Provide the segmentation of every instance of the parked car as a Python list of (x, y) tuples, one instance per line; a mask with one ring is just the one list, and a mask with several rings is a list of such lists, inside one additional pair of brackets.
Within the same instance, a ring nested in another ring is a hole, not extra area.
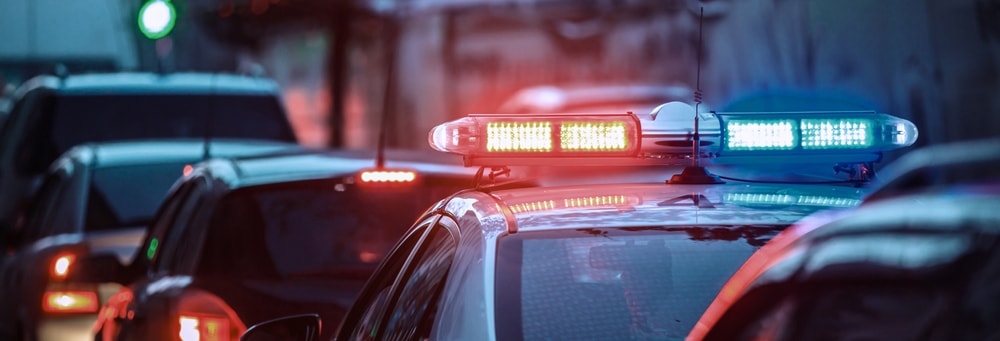
[(89, 257), (116, 262), (130, 260), (135, 254), (153, 216), (172, 184), (186, 172), (190, 172), (193, 164), (205, 158), (250, 155), (303, 149), (297, 144), (272, 141), (221, 139), (171, 140), (88, 143), (74, 147), (55, 161), (46, 174), (23, 227), (12, 236), (10, 253), (0, 265), (0, 338), (22, 340), (91, 340), (91, 327), (96, 318), (98, 309), (121, 285), (88, 279), (86, 270), (80, 270), (78, 264)]
[(22, 217), (23, 210), (36, 189), (41, 175), (55, 158), (75, 145), (90, 142), (169, 137), (190, 138), (250, 138), (292, 142), (296, 139), (280, 100), (277, 85), (268, 79), (233, 75), (201, 73), (155, 74), (143, 73), (96, 73), (64, 76), (38, 76), (27, 81), (18, 88), (11, 111), (0, 133), (0, 250), (4, 247), (6, 236)]
[(96, 340), (201, 340), (235, 340), (248, 326), (285, 315), (316, 313), (327, 321), (340, 321), (371, 273), (410, 224), (433, 202), (471, 184), (475, 173), (457, 164), (457, 159), (443, 160), (417, 152), (387, 153), (383, 166), (378, 168), (374, 152), (328, 151), (257, 157), (212, 160), (196, 166), (192, 172), (177, 183), (163, 205), (133, 263), (108, 273), (127, 285), (106, 303), (94, 327)]
[[(717, 175), (709, 171), (716, 163), (744, 161), (747, 169), (760, 162), (780, 162), (791, 171), (804, 162), (868, 162), (885, 151), (907, 146), (912, 140), (895, 140), (912, 123), (877, 113), (720, 113), (712, 116), (715, 128), (703, 131), (705, 155), (693, 153), (691, 135), (670, 116), (694, 117), (693, 107), (660, 105), (659, 109), (686, 109), (657, 113), (649, 120), (634, 114), (541, 114), (473, 115), (439, 125), (428, 136), (433, 149), (462, 155), (467, 165), (476, 166), (491, 179), (509, 172), (514, 165), (549, 165), (566, 178), (556, 185), (522, 188), (492, 188), (489, 181), (428, 206), (369, 280), (336, 332), (336, 340), (545, 340), (549, 339), (626, 340), (667, 340), (683, 338), (725, 282), (751, 254), (792, 223), (815, 212), (852, 208), (864, 194), (864, 181), (821, 182), (773, 181)], [(655, 182), (634, 182), (635, 175), (605, 174), (603, 184), (589, 177), (579, 184), (566, 183), (587, 167), (637, 167), (645, 166), (661, 175)], [(244, 336), (249, 340), (281, 330), (299, 330), (297, 340), (312, 340), (307, 332), (322, 327), (302, 315), (257, 325)], [(870, 129), (878, 132), (857, 134)]]
[(886, 174), (858, 208), (809, 218), (788, 229), (750, 258), (723, 288), (689, 335), (690, 340), (838, 340), (845, 339), (888, 340), (988, 340), (1000, 336), (1000, 317), (993, 303), (1000, 295), (995, 283), (1000, 273), (1000, 174), (1000, 149), (995, 138), (934, 146), (908, 153), (886, 168)]

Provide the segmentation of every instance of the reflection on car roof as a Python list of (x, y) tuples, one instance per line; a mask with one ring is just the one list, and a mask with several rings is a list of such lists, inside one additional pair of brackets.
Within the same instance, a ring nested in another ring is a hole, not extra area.
[(163, 74), (132, 72), (121, 73), (102, 73), (71, 75), (62, 80), (54, 76), (40, 76), (25, 83), (24, 87), (29, 88), (43, 84), (67, 94), (98, 94), (105, 93), (112, 94), (131, 93), (154, 94), (158, 93), (223, 94), (276, 94), (280, 88), (271, 79), (230, 74), (214, 73), (175, 73)]

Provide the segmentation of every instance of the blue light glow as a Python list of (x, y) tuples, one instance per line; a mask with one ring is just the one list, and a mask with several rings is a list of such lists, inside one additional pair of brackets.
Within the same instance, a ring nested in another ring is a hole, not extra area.
[(862, 149), (871, 147), (874, 142), (872, 120), (852, 118), (853, 119), (801, 119), (801, 143), (803, 149)]
[(727, 121), (725, 127), (726, 132), (725, 141), (725, 149), (736, 151), (769, 150), (790, 150), (797, 147), (798, 139), (795, 120), (789, 119), (761, 120), (741, 120)]

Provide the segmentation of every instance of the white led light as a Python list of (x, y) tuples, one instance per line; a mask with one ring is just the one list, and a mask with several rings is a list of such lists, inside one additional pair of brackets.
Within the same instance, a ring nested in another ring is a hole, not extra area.
[(796, 134), (794, 128), (794, 120), (735, 120), (726, 122), (726, 149), (731, 150), (786, 150), (795, 148), (797, 143)]

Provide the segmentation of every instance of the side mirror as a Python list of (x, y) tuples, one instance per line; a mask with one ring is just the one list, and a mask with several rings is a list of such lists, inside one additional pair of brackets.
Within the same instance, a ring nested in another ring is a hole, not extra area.
[(320, 336), (321, 320), (318, 314), (305, 314), (289, 316), (263, 322), (252, 326), (240, 336), (240, 341), (284, 341), (288, 340), (307, 341), (318, 341)]
[(128, 277), (125, 266), (122, 265), (117, 255), (110, 253), (102, 253), (98, 254), (89, 254), (82, 257), (75, 262), (71, 267), (67, 278), (75, 282), (98, 283), (115, 282), (121, 284), (127, 284)]

